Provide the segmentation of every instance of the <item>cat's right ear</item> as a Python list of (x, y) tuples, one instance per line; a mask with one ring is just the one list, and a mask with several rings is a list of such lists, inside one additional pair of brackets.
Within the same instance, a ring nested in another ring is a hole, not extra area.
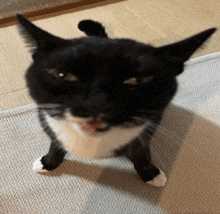
[(55, 48), (59, 47), (65, 40), (55, 36), (43, 30), (36, 26), (19, 14), (18, 15), (17, 13), (16, 18), (18, 22), (18, 26), (21, 34), (24, 38), (26, 43), (30, 46), (35, 53), (37, 52), (41, 52), (42, 54), (46, 53), (45, 54), (51, 51)]

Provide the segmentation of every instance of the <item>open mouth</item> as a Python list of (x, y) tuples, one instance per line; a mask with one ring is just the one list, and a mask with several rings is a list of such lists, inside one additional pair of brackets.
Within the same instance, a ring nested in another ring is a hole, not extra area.
[(90, 133), (105, 131), (108, 129), (109, 129), (109, 125), (106, 123), (102, 121), (97, 120), (97, 118), (94, 118), (94, 119), (86, 121), (84, 125), (82, 127), (83, 130)]

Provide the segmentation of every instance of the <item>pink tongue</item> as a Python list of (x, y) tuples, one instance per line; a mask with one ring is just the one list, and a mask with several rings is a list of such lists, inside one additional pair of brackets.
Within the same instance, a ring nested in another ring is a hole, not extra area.
[(96, 118), (92, 120), (87, 122), (85, 126), (83, 126), (83, 128), (84, 130), (92, 133), (98, 130), (99, 128), (102, 124), (103, 123), (97, 120), (96, 119)]

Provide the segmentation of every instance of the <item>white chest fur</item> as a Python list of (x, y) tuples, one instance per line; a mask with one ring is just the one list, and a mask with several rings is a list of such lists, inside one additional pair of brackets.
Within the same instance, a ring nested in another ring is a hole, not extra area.
[(61, 142), (64, 149), (73, 153), (79, 156), (89, 158), (103, 158), (112, 156), (114, 150), (127, 143), (132, 139), (138, 135), (143, 128), (143, 126), (132, 128), (111, 128), (109, 131), (93, 135), (91, 134), (87, 134), (81, 130), (81, 128), (79, 124), (75, 122), (68, 120), (62, 120), (53, 118), (45, 112), (45, 118), (47, 123), (55, 134), (58, 140)]

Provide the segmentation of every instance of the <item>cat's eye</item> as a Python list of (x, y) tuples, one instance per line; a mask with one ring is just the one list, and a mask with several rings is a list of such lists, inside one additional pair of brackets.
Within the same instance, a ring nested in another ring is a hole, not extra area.
[(68, 81), (72, 81), (70, 82), (74, 81), (78, 81), (78, 79), (75, 75), (71, 74), (67, 74), (64, 79)]
[(151, 82), (153, 80), (153, 76), (148, 76), (150, 77), (142, 77), (138, 79), (138, 78), (133, 77), (128, 79), (123, 82), (125, 84), (133, 85), (137, 85), (142, 83), (145, 84)]
[(137, 78), (130, 78), (126, 80), (122, 83), (126, 84), (137, 85), (138, 83), (138, 82)]
[(49, 72), (50, 73), (57, 77), (58, 78), (64, 79), (64, 80), (72, 82), (74, 81), (78, 81), (78, 79), (75, 75), (68, 73), (58, 71), (55, 69), (50, 69)]

